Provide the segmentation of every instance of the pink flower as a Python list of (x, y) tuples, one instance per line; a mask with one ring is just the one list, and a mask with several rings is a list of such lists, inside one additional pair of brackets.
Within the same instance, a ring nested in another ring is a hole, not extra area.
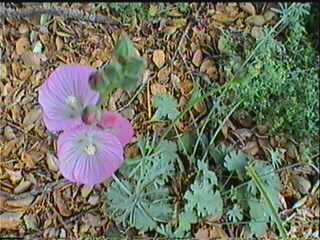
[(110, 133), (95, 126), (81, 125), (74, 128), (66, 130), (62, 133), (60, 135), (58, 139), (58, 166), (63, 176), (70, 181), (91, 186), (102, 182), (113, 175), (113, 174), (122, 164), (124, 159), (123, 156), (123, 146), (116, 136), (115, 136)]
[(98, 104), (99, 96), (98, 94), (90, 88), (88, 80), (90, 76), (95, 70), (94, 68), (78, 65), (66, 65), (59, 67), (51, 74), (46, 82), (39, 88), (39, 102), (42, 108), (44, 122), (49, 131), (55, 132), (68, 129), (82, 123), (81, 116), (83, 110), (86, 106)]
[(132, 126), (128, 120), (122, 117), (119, 113), (111, 112), (104, 112), (102, 115), (100, 122), (99, 121), (98, 126), (104, 129), (112, 134), (117, 137), (123, 146), (124, 146), (129, 143), (134, 134), (134, 132)]

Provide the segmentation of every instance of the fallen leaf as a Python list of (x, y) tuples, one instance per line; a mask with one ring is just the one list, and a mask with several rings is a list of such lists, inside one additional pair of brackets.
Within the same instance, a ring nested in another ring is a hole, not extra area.
[(158, 79), (158, 80), (160, 83), (164, 83), (168, 81), (169, 80), (170, 70), (168, 67), (163, 67), (158, 73), (157, 75)]
[(305, 178), (301, 176), (295, 175), (293, 175), (292, 178), (292, 182), (294, 186), (300, 193), (305, 194), (309, 193), (310, 187), (311, 189), (311, 185), (310, 181)]
[(151, 92), (151, 93), (153, 96), (158, 95), (163, 95), (167, 93), (166, 87), (164, 85), (157, 83), (155, 83), (150, 86)]
[(26, 127), (33, 124), (35, 122), (40, 119), (41, 115), (41, 109), (39, 108), (35, 109), (34, 109), (28, 112), (25, 117), (23, 121), (23, 125)]
[(250, 16), (246, 19), (246, 23), (247, 23), (251, 25), (260, 26), (264, 25), (265, 21), (266, 22), (263, 16), (261, 15), (253, 15), (255, 16)]
[(85, 186), (84, 185), (81, 189), (81, 196), (85, 199), (89, 196), (93, 189), (93, 187)]
[(0, 79), (6, 79), (7, 75), (7, 68), (5, 64), (1, 63), (0, 66)]
[(99, 196), (90, 196), (88, 200), (88, 203), (92, 205), (96, 205), (99, 201)]
[(256, 141), (251, 141), (247, 143), (242, 150), (246, 153), (250, 155), (255, 156), (259, 151), (259, 147)]
[(26, 197), (21, 199), (7, 200), (6, 203), (8, 206), (19, 208), (25, 208), (29, 207), (32, 203), (34, 199), (34, 196), (30, 195), (29, 195)]
[(32, 70), (28, 68), (29, 69), (26, 69), (20, 72), (19, 77), (22, 81), (26, 81), (32, 74)]
[(26, 24), (22, 24), (24, 23), (20, 24), (19, 28), (18, 29), (19, 33), (24, 34), (28, 33), (29, 31), (28, 25)]
[(57, 162), (58, 164), (58, 159), (52, 154), (48, 153), (47, 156), (46, 160), (47, 164), (49, 170), (56, 172), (58, 171)]
[(18, 194), (24, 192), (29, 189), (32, 184), (30, 181), (27, 181), (23, 180), (15, 187), (14, 192), (14, 193)]
[(155, 50), (153, 53), (153, 61), (155, 64), (159, 69), (164, 65), (165, 61), (165, 53), (161, 50)]
[(16, 137), (13, 130), (10, 126), (6, 126), (4, 129), (4, 135), (7, 140), (11, 140), (15, 138)]
[(21, 180), (22, 178), (21, 170), (17, 171), (13, 171), (9, 169), (5, 169), (9, 176), (12, 183), (13, 184), (15, 184)]
[(35, 216), (31, 214), (27, 215), (26, 214), (23, 218), (25, 224), (27, 229), (30, 230), (36, 230), (38, 229), (37, 224), (37, 222)]
[(26, 52), (22, 54), (22, 59), (25, 65), (28, 66), (32, 67), (36, 69), (40, 67), (41, 62), (41, 58), (40, 54), (29, 51)]
[(2, 229), (13, 230), (17, 229), (21, 222), (21, 218), (23, 214), (24, 213), (17, 213), (5, 212), (1, 214), (0, 215), (0, 230)]
[(275, 12), (271, 11), (272, 10), (267, 10), (263, 15), (266, 22), (268, 22), (272, 20), (276, 15)]
[(253, 4), (248, 2), (241, 2), (243, 3), (239, 3), (239, 7), (244, 11), (250, 14), (251, 15), (256, 15), (256, 10)]
[(54, 200), (59, 211), (62, 216), (67, 217), (71, 215), (72, 214), (70, 210), (68, 208), (64, 199), (63, 199), (60, 191), (55, 191), (54, 194)]
[(202, 62), (203, 54), (202, 56), (202, 52), (199, 48), (194, 54), (192, 60), (193, 64), (198, 67), (199, 67)]
[(21, 55), (26, 52), (30, 49), (30, 43), (27, 37), (22, 37), (16, 41), (16, 51), (18, 55)]

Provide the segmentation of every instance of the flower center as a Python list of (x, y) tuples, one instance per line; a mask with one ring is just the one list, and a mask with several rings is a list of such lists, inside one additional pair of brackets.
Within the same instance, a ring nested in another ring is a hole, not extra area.
[(68, 96), (66, 100), (66, 103), (71, 107), (77, 107), (77, 100), (75, 96)]
[(91, 143), (87, 144), (89, 145), (86, 145), (84, 149), (85, 153), (86, 153), (91, 156), (95, 154), (97, 149), (95, 145)]

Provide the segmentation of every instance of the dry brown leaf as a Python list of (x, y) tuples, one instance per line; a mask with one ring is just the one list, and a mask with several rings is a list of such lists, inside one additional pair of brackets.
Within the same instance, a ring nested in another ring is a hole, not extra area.
[(305, 178), (301, 176), (295, 175), (293, 175), (292, 178), (292, 182), (294, 186), (300, 193), (304, 194), (308, 194), (311, 187), (311, 185), (310, 181)]
[(186, 81), (181, 81), (180, 84), (180, 88), (182, 95), (186, 96), (190, 94), (193, 88), (193, 82), (189, 80), (184, 80)]
[(232, 17), (226, 14), (222, 13), (215, 13), (217, 14), (213, 15), (213, 19), (219, 22), (226, 24), (231, 24), (238, 18), (236, 17)]
[(255, 156), (259, 151), (259, 147), (256, 141), (251, 141), (247, 143), (242, 150), (246, 153), (250, 155)]
[(15, 184), (21, 180), (22, 178), (21, 170), (17, 171), (13, 171), (9, 169), (5, 169), (10, 178), (11, 182), (14, 184)]
[(36, 53), (33, 53), (32, 51), (28, 51), (22, 54), (22, 59), (25, 65), (37, 69), (40, 67), (41, 63), (41, 55)]
[(23, 121), (23, 125), (26, 127), (28, 127), (28, 126), (33, 124), (35, 122), (40, 119), (41, 115), (41, 109), (39, 108), (35, 108), (37, 109), (34, 109), (28, 112), (25, 117)]
[(32, 70), (28, 68), (29, 69), (26, 69), (20, 72), (19, 77), (22, 81), (26, 81), (31, 76), (32, 72)]
[(168, 81), (169, 80), (170, 70), (168, 67), (164, 67), (158, 72), (157, 76), (160, 83), (164, 83)]
[(241, 2), (243, 3), (239, 3), (239, 7), (244, 11), (250, 14), (251, 15), (256, 15), (256, 10), (253, 4), (248, 2)]
[(267, 10), (263, 15), (266, 22), (268, 22), (272, 20), (276, 15), (275, 12), (271, 11), (272, 10)]
[(158, 95), (162, 95), (166, 94), (167, 91), (165, 86), (164, 85), (157, 83), (155, 83), (150, 86), (151, 92), (151, 93), (153, 96)]
[(30, 188), (32, 184), (30, 181), (27, 181), (23, 180), (15, 187), (14, 192), (14, 193), (18, 194), (24, 192)]
[(19, 33), (24, 34), (28, 33), (29, 31), (28, 25), (23, 23), (21, 24), (20, 25), (18, 29)]
[(164, 65), (165, 61), (165, 54), (162, 50), (158, 49), (159, 50), (155, 50), (153, 53), (153, 61), (155, 64), (159, 69)]
[(194, 54), (192, 60), (193, 64), (198, 67), (199, 67), (202, 62), (203, 54), (202, 56), (202, 52), (199, 48)]
[(0, 215), (0, 230), (3, 229), (12, 230), (17, 229), (21, 222), (21, 218), (23, 214), (24, 213), (17, 213), (5, 212), (1, 214)]
[(47, 165), (49, 170), (56, 172), (58, 171), (58, 169), (57, 165), (58, 159), (52, 154), (48, 153), (46, 159)]
[(58, 35), (55, 40), (55, 44), (56, 44), (57, 51), (61, 51), (59, 50), (63, 49), (64, 45), (64, 42)]
[(13, 130), (10, 126), (6, 126), (4, 129), (4, 135), (7, 140), (11, 140), (15, 138), (16, 137)]
[(60, 191), (55, 191), (54, 194), (54, 200), (59, 211), (62, 216), (67, 217), (71, 215), (72, 213), (68, 208), (64, 199), (63, 199)]
[(32, 203), (34, 199), (34, 196), (30, 195), (27, 196), (27, 197), (20, 199), (8, 200), (7, 199), (6, 204), (9, 206), (17, 208), (25, 208), (29, 207)]
[(23, 152), (21, 157), (24, 164), (25, 164), (26, 168), (30, 169), (35, 167), (36, 163), (40, 160), (41, 156), (40, 155), (41, 153), (33, 151), (31, 152)]
[(246, 19), (246, 23), (251, 24), (249, 25), (262, 26), (264, 25), (266, 21), (262, 15), (253, 15), (255, 16), (250, 16)]
[(6, 79), (7, 77), (7, 68), (5, 64), (1, 63), (0, 66), (0, 79)]
[(93, 189), (93, 187), (85, 186), (84, 185), (81, 189), (81, 196), (85, 199), (89, 196)]
[(16, 51), (18, 55), (21, 55), (26, 52), (30, 49), (30, 43), (27, 37), (22, 37), (16, 41)]

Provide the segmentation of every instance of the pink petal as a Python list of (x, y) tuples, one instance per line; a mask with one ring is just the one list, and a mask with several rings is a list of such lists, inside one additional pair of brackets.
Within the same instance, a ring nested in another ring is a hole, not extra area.
[(134, 130), (133, 130), (132, 126), (128, 120), (122, 117), (119, 113), (111, 112), (103, 112), (101, 120), (98, 125), (107, 130), (118, 138), (122, 144), (124, 146), (129, 143), (132, 138), (134, 134)]
[[(39, 88), (39, 101), (44, 113), (44, 121), (47, 128), (51, 131), (60, 131), (72, 127), (82, 121), (81, 120), (80, 112), (84, 109), (85, 106), (94, 105), (98, 102), (99, 97), (97, 93), (90, 88), (88, 81), (89, 77), (95, 70), (94, 68), (78, 65), (67, 65), (59, 67), (51, 74), (46, 82)], [(67, 98), (71, 96), (75, 97), (80, 104), (76, 114), (70, 113), (70, 107), (66, 102)]]
[[(119, 140), (111, 134), (105, 131), (95, 127), (85, 125), (81, 125), (69, 130), (65, 130), (58, 138), (58, 149), (59, 169), (63, 176), (70, 181), (91, 186), (102, 182), (108, 178), (110, 178), (117, 169), (119, 169), (123, 162), (123, 148)], [(96, 147), (96, 153), (93, 155), (89, 155), (84, 152), (84, 146), (87, 144), (82, 144), (87, 141), (91, 141)]]

